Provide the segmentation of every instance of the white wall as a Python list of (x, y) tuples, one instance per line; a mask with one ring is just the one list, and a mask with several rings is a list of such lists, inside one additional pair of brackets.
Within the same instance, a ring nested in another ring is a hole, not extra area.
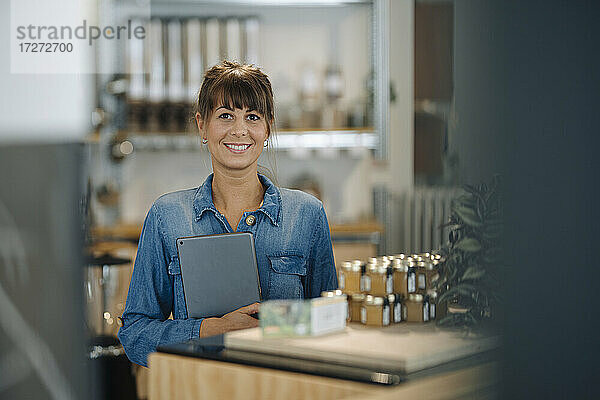
[[(396, 102), (390, 106), (390, 128), (389, 149), (390, 159), (386, 162), (375, 161), (369, 155), (358, 158), (347, 155), (341, 158), (329, 159), (317, 155), (302, 161), (295, 159), (284, 153), (279, 153), (277, 174), (280, 186), (285, 186), (301, 172), (309, 172), (316, 176), (322, 188), (324, 200), (328, 214), (333, 221), (354, 220), (372, 214), (372, 190), (375, 185), (386, 185), (392, 192), (399, 192), (413, 187), (413, 78), (414, 6), (412, 0), (393, 0), (391, 4), (388, 22), (390, 27), (390, 78), (396, 89)], [(124, 162), (123, 175), (122, 218), (129, 222), (139, 222), (147, 211), (151, 203), (159, 194), (169, 191), (199, 185), (210, 170), (210, 161), (201, 152), (186, 152), (177, 154), (170, 152), (136, 153)], [(288, 66), (310, 61), (324, 66), (327, 61), (327, 43), (315, 43), (312, 59), (303, 52), (285, 45), (291, 35), (297, 35), (301, 25), (285, 24), (274, 24), (261, 27), (263, 40), (263, 62), (269, 74), (280, 75), (285, 71), (276, 69), (278, 65)], [(344, 36), (340, 42), (342, 61), (346, 71), (353, 71), (356, 80), (348, 85), (348, 92), (358, 93), (364, 84), (362, 77), (368, 70), (368, 58), (347, 68), (352, 62), (352, 43), (356, 43), (357, 48), (363, 49), (367, 46), (368, 30), (364, 24), (369, 22), (365, 15), (348, 12), (337, 17)], [(289, 59), (294, 61), (289, 63), (280, 61)], [(325, 23), (325, 15), (319, 18)], [(316, 31), (325, 29), (316, 26)], [(293, 74), (300, 71), (286, 71)]]
[[(78, 139), (89, 133), (91, 112), (93, 108), (94, 91), (92, 74), (25, 74), (11, 73), (10, 63), (11, 55), (10, 38), (16, 36), (16, 31), (11, 25), (11, 1), (5, 0), (0, 2), (0, 23), (2, 32), (0, 36), (0, 108), (0, 142), (41, 141), (57, 141)], [(79, 57), (78, 62), (87, 67), (93, 60)], [(65, 12), (58, 7), (53, 7), (56, 13)], [(37, 10), (31, 9), (32, 22)]]

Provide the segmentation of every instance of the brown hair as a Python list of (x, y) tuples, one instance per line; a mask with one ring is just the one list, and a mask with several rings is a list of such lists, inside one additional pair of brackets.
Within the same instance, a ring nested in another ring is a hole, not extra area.
[(202, 85), (199, 92), (196, 110), (204, 121), (208, 120), (216, 106), (225, 106), (229, 108), (247, 108), (261, 114), (266, 118), (267, 126), (267, 134), (271, 134), (271, 126), (274, 120), (274, 104), (272, 88), (267, 75), (254, 65), (242, 64), (225, 60), (206, 71)]

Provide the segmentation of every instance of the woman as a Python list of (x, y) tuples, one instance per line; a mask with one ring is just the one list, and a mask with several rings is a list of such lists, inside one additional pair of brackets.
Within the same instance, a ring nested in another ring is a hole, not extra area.
[(185, 341), (200, 336), (208, 336), (258, 326), (258, 321), (249, 315), (258, 312), (258, 303), (243, 307), (219, 318), (188, 318), (184, 299), (179, 261), (177, 256), (176, 239), (181, 237), (243, 231), (254, 235), (260, 282), (263, 299), (310, 298), (319, 296), (322, 290), (336, 289), (337, 283), (328, 224), (322, 203), (314, 197), (300, 191), (278, 188), (257, 170), (259, 156), (268, 145), (274, 120), (273, 94), (268, 77), (257, 68), (226, 61), (207, 70), (198, 98), (196, 121), (203, 142), (210, 151), (213, 171), (200, 187), (166, 194), (158, 198), (149, 210), (143, 226), (119, 336), (130, 361), (147, 367), (147, 357), (158, 345)]

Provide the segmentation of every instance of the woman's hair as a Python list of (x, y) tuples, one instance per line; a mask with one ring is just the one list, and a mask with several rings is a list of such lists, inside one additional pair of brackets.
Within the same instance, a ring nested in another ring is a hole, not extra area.
[[(194, 114), (198, 111), (203, 121), (208, 121), (215, 107), (225, 106), (231, 109), (238, 108), (245, 108), (258, 112), (266, 119), (268, 139), (272, 144), (275, 138), (272, 134), (274, 127), (274, 103), (272, 87), (267, 75), (254, 65), (244, 64), (225, 60), (206, 71), (198, 96)], [(272, 152), (267, 152), (270, 157), (269, 163), (271, 168), (260, 165), (258, 167), (260, 172), (268, 177), (277, 185), (276, 172), (276, 161)]]
[(251, 65), (238, 63), (230, 61), (223, 61), (206, 71), (200, 90), (196, 106), (196, 110), (204, 121), (208, 121), (214, 108), (223, 105), (229, 108), (247, 108), (261, 114), (266, 118), (267, 126), (267, 132), (270, 136), (272, 125), (274, 121), (274, 104), (272, 88), (268, 76), (258, 68)]

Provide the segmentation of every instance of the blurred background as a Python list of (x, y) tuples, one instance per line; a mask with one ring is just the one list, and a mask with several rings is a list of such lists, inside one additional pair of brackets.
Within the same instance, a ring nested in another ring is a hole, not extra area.
[[(208, 152), (201, 146), (192, 111), (205, 69), (224, 59), (256, 64), (270, 77), (276, 100), (276, 136), (259, 161), (265, 172), (281, 186), (304, 190), (322, 199), (330, 222), (336, 265), (348, 259), (434, 250), (446, 243), (449, 231), (439, 226), (449, 218), (451, 202), (463, 185), (489, 181), (494, 173), (504, 173), (508, 181), (509, 221), (522, 221), (538, 208), (536, 201), (544, 198), (548, 214), (566, 205), (549, 192), (565, 193), (561, 189), (574, 176), (586, 183), (597, 162), (555, 170), (549, 180), (541, 165), (574, 165), (583, 143), (598, 144), (587, 136), (598, 129), (590, 88), (597, 84), (595, 46), (598, 30), (590, 22), (599, 12), (592, 2), (577, 2), (571, 8), (564, 4), (438, 0), (309, 1), (91, 0), (72, 14), (101, 26), (144, 26), (145, 39), (101, 40), (69, 61), (70, 67), (83, 73), (43, 72), (52, 66), (30, 59), (42, 69), (35, 73), (20, 71), (5, 56), (0, 71), (0, 135), (1, 157), (0, 237), (4, 243), (0, 260), (1, 317), (19, 315), (30, 336), (0, 324), (0, 398), (72, 398), (89, 397), (131, 398), (137, 389), (128, 372), (130, 367), (116, 339), (142, 222), (152, 202), (162, 193), (199, 186), (212, 170)], [(511, 262), (530, 261), (520, 274), (506, 272), (507, 298), (505, 327), (513, 333), (522, 304), (534, 305), (510, 284), (538, 274), (537, 264), (552, 248), (532, 226), (551, 215), (543, 214), (525, 226), (516, 224), (507, 229), (528, 243), (512, 252)], [(19, 6), (7, 0), (0, 5), (4, 30), (0, 53), (15, 54), (11, 42)], [(26, 15), (31, 22), (59, 14), (55, 9), (73, 6), (67, 1), (41, 2)], [(577, 241), (563, 254), (585, 266), (593, 265), (590, 241)], [(597, 230), (557, 216), (565, 224), (561, 232), (597, 238)], [(552, 282), (570, 273), (559, 264), (545, 263), (543, 279)], [(598, 212), (590, 206), (595, 185), (589, 192), (576, 192), (591, 220)], [(74, 360), (54, 354), (69, 352), (58, 344), (66, 341), (86, 355)], [(556, 310), (568, 314), (579, 297), (566, 280), (573, 294), (566, 303), (556, 300)], [(592, 371), (583, 360), (577, 382), (584, 384)], [(532, 377), (542, 377), (542, 363), (529, 371)], [(509, 353), (507, 363), (522, 360), (521, 353)], [(517, 374), (508, 374), (506, 379), (527, 386)], [(55, 291), (39, 290), (40, 281), (48, 283)], [(39, 303), (50, 322), (39, 320)], [(557, 147), (544, 148), (544, 138), (550, 138)], [(574, 134), (569, 128), (572, 121), (582, 122)], [(42, 371), (54, 368), (59, 376), (46, 376)], [(531, 297), (548, 294), (531, 288)], [(42, 275), (51, 264), (54, 274)], [(597, 297), (589, 286), (586, 296)], [(50, 333), (38, 326), (54, 326)], [(27, 353), (27, 362), (15, 362)]]

